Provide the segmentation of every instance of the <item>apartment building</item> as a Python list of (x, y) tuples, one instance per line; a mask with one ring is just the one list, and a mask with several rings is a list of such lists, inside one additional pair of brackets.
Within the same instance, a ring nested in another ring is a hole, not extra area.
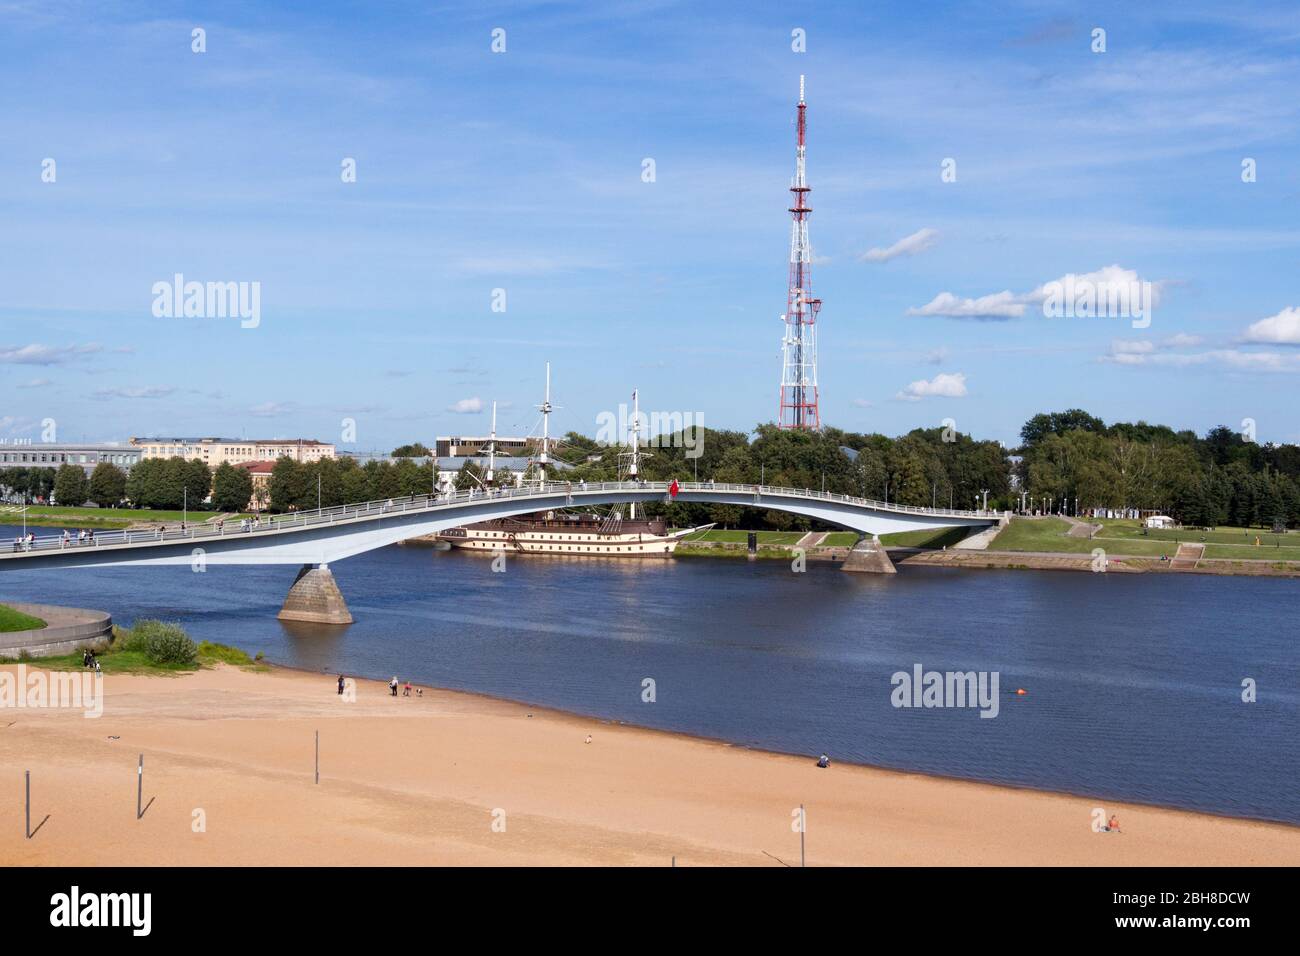
[(224, 463), (235, 464), (256, 461), (272, 461), (285, 456), (299, 462), (310, 463), (325, 458), (337, 457), (334, 444), (305, 439), (279, 439), (263, 440), (212, 438), (133, 438), (129, 444), (140, 449), (143, 458), (163, 458), (180, 457), (185, 459), (202, 461), (213, 469)]

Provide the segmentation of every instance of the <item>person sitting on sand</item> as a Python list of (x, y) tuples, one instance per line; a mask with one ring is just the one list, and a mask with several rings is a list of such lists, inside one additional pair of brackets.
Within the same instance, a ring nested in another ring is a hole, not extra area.
[(1112, 814), (1107, 824), (1106, 828), (1107, 832), (1121, 832), (1117, 814)]
[(817, 767), (824, 769), (829, 767), (829, 758), (827, 754), (822, 753), (817, 763)]

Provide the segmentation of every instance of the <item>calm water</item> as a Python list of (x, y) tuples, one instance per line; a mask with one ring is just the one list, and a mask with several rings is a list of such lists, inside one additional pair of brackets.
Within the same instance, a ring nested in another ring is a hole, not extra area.
[[(400, 677), (765, 748), (910, 770), (1300, 823), (1300, 583), (1283, 579), (904, 568), (895, 576), (853, 575), (817, 563), (795, 575), (784, 562), (702, 559), (636, 563), (587, 559), (511, 559), (505, 574), (492, 573), (487, 557), (394, 546), (343, 561), (332, 568), (358, 623), (346, 628), (285, 624), (274, 619), (297, 568), (137, 568), (0, 572), (0, 597), (108, 609), (121, 624), (145, 616), (180, 620), (195, 637), (221, 641), (293, 666), (381, 678)], [(1001, 672), (1001, 713), (983, 720), (975, 709), (894, 709), (890, 676), (917, 663), (928, 669)], [(1258, 703), (1240, 702), (1244, 677), (1258, 681)], [(656, 680), (657, 702), (641, 703), (641, 680)], [(0, 543), (16, 532), (0, 528)]]

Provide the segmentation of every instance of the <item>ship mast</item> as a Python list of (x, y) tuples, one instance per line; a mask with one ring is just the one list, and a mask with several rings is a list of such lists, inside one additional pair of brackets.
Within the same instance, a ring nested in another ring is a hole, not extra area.
[(492, 411), (492, 422), (489, 449), (489, 463), (486, 477), (485, 484), (492, 485), (494, 478), (496, 432), (496, 419), (497, 403), (493, 400)]
[[(631, 446), (629, 470), (629, 478), (634, 482), (638, 480), (639, 453), (639, 433), (640, 429), (639, 408), (639, 397), (638, 390), (634, 388), (633, 397), (634, 406), (632, 419), (631, 438)], [(631, 502), (629, 508), (629, 519), (636, 520), (636, 502)]]
[(546, 380), (544, 402), (537, 407), (542, 412), (543, 420), (543, 431), (541, 453), (536, 460), (540, 471), (540, 482), (544, 485), (548, 478), (547, 470), (550, 464), (549, 449), (549, 415), (553, 409), (550, 400), (550, 366), (549, 361), (546, 365)]

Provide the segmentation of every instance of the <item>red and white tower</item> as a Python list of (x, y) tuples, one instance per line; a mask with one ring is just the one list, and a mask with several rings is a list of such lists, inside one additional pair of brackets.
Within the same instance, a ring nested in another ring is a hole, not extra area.
[(818, 398), (815, 323), (822, 301), (812, 296), (811, 277), (812, 256), (808, 233), (808, 220), (812, 210), (806, 201), (810, 190), (806, 183), (805, 166), (806, 138), (806, 105), (804, 101), (804, 78), (801, 74), (799, 102), (797, 109), (797, 145), (795, 174), (792, 184), (792, 226), (787, 309), (784, 315), (783, 359), (778, 424), (782, 428), (816, 430), (820, 428)]

